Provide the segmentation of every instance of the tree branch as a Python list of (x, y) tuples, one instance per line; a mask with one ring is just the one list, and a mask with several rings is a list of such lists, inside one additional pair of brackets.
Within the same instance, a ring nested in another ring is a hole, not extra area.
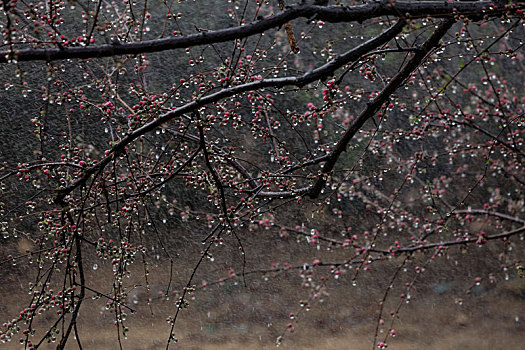
[[(78, 58), (82, 59), (156, 52), (224, 42), (247, 37), (265, 32), (273, 28), (277, 28), (292, 20), (299, 18), (310, 18), (314, 17), (318, 20), (334, 23), (347, 22), (361, 22), (368, 19), (385, 16), (404, 16), (408, 18), (423, 17), (449, 17), (459, 15), (477, 18), (484, 16), (494, 17), (499, 16), (507, 11), (505, 6), (512, 1), (395, 1), (378, 1), (350, 7), (332, 6), (316, 6), (306, 4), (291, 6), (286, 10), (275, 15), (253, 23), (237, 27), (204, 32), (181, 37), (167, 38), (138, 42), (106, 45), (35, 49), (31, 48), (13, 51), (4, 51), (0, 57), (0, 63), (5, 63), (13, 59), (17, 61), (51, 61)], [(523, 1), (513, 1), (518, 4), (522, 8)]]
[(525, 220), (518, 217), (511, 216), (504, 213), (481, 209), (471, 209), (467, 210), (457, 210), (453, 213), (457, 214), (476, 215), (484, 215), (497, 217), (501, 219), (517, 222), (522, 224), (525, 225)]
[(342, 137), (337, 143), (323, 167), (322, 172), (308, 194), (312, 198), (317, 198), (325, 185), (327, 175), (332, 171), (342, 152), (346, 150), (348, 144), (362, 127), (367, 120), (374, 116), (379, 109), (404, 82), (410, 75), (424, 60), (431, 51), (438, 46), (441, 39), (456, 21), (454, 19), (450, 19), (443, 22), (414, 55), (408, 63), (403, 67), (399, 73), (395, 75), (385, 88), (367, 106), (353, 122)]
[(131, 142), (165, 124), (177, 117), (194, 111), (209, 104), (214, 103), (223, 99), (249, 91), (268, 87), (279, 88), (286, 86), (295, 86), (300, 87), (332, 74), (339, 68), (350, 62), (359, 58), (368, 52), (386, 43), (396, 36), (403, 28), (405, 23), (404, 19), (399, 21), (383, 33), (373, 38), (337, 57), (331, 61), (317, 68), (298, 77), (288, 77), (269, 79), (264, 79), (223, 89), (211, 94), (197, 99), (162, 115), (130, 133), (108, 151), (107, 156), (94, 166), (88, 168), (82, 176), (74, 182), (58, 191), (55, 202), (62, 203), (65, 197), (78, 187), (86, 182), (91, 175), (103, 168), (115, 157), (122, 153)]

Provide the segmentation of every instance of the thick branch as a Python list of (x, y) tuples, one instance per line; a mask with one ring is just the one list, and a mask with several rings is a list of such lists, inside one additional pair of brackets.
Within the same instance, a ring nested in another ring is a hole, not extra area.
[[(12, 52), (4, 51), (0, 58), (0, 63), (5, 63), (14, 58), (16, 61), (51, 61), (78, 58), (83, 59), (155, 52), (230, 41), (266, 32), (273, 28), (277, 28), (292, 20), (299, 18), (314, 18), (327, 22), (361, 22), (368, 19), (384, 16), (405, 16), (410, 18), (419, 17), (448, 17), (456, 15), (461, 15), (473, 17), (489, 16), (491, 17), (498, 16), (505, 12), (505, 5), (512, 1), (398, 1), (394, 3), (389, 1), (379, 1), (357, 6), (346, 7), (336, 6), (315, 6), (307, 4), (292, 6), (274, 16), (246, 25), (237, 27), (204, 32), (181, 37), (167, 38), (131, 43), (123, 43), (115, 45), (104, 45), (60, 48), (30, 49), (17, 50), (14, 57)], [(514, 4), (522, 2), (515, 0)]]
[(403, 67), (399, 73), (395, 75), (385, 88), (367, 106), (353, 122), (342, 137), (337, 143), (323, 167), (322, 172), (308, 194), (312, 198), (318, 197), (326, 182), (326, 177), (333, 169), (343, 151), (345, 151), (349, 143), (355, 135), (363, 126), (367, 120), (374, 116), (379, 109), (404, 82), (417, 67), (424, 61), (426, 57), (432, 50), (438, 46), (441, 39), (455, 22), (454, 18), (443, 22), (414, 55), (407, 64)]

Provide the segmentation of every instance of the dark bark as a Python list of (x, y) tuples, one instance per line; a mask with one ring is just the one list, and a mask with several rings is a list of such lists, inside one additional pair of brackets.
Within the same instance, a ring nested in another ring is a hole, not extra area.
[(192, 112), (204, 106), (238, 94), (267, 87), (280, 88), (286, 86), (296, 86), (301, 87), (307, 84), (331, 75), (339, 68), (350, 62), (354, 61), (381, 45), (386, 43), (392, 39), (401, 32), (405, 23), (405, 20), (400, 20), (385, 32), (345, 53), (326, 64), (317, 68), (310, 72), (298, 77), (290, 77), (270, 79), (265, 79), (228, 88), (223, 89), (215, 93), (200, 98), (186, 104), (174, 110), (159, 116), (157, 119), (137, 129), (125, 137), (109, 151), (109, 154), (93, 167), (86, 169), (83, 176), (68, 186), (60, 190), (55, 200), (58, 203), (63, 203), (65, 197), (78, 187), (86, 183), (90, 176), (101, 170), (115, 157), (120, 155), (131, 142), (165, 124), (176, 117)]
[(332, 171), (342, 152), (346, 150), (348, 144), (359, 130), (363, 127), (364, 123), (377, 113), (383, 104), (389, 100), (392, 95), (405, 81), (410, 75), (425, 59), (428, 54), (438, 46), (441, 39), (456, 21), (453, 19), (448, 19), (443, 22), (414, 55), (408, 63), (403, 67), (399, 73), (395, 75), (389, 83), (379, 94), (374, 100), (372, 100), (350, 126), (338, 142), (323, 167), (322, 172), (308, 194), (312, 199), (318, 197), (326, 182), (326, 176)]
[(22, 49), (15, 52), (4, 51), (0, 57), (0, 63), (5, 63), (12, 59), (19, 61), (51, 61), (78, 58), (82, 59), (126, 55), (132, 55), (170, 50), (229, 41), (262, 33), (274, 28), (278, 28), (290, 21), (300, 18), (310, 18), (314, 17), (318, 20), (334, 23), (345, 22), (361, 22), (368, 19), (385, 16), (394, 16), (400, 18), (440, 17), (444, 18), (462, 15), (473, 18), (490, 17), (500, 16), (507, 11), (506, 6), (512, 3), (523, 7), (524, 1), (395, 1), (377, 1), (361, 5), (348, 7), (332, 6), (299, 5), (291, 6), (286, 10), (268, 18), (243, 26), (204, 32), (181, 37), (167, 38), (139, 42), (92, 46), (57, 48)]

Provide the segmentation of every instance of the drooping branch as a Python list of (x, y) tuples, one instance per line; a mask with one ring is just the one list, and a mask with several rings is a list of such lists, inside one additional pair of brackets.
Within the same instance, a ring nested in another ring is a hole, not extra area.
[[(86, 285), (84, 268), (83, 267), (82, 248), (82, 244), (79, 233), (75, 229), (74, 235), (74, 239), (76, 247), (75, 261), (80, 281), (80, 291), (76, 296), (77, 300), (73, 310), (71, 313), (71, 319), (69, 325), (64, 333), (60, 342), (57, 346), (57, 350), (63, 350), (66, 345), (72, 330), (76, 327), (76, 324), (79, 312), (85, 296)], [(76, 283), (75, 278), (72, 282)]]
[(204, 134), (204, 129), (201, 125), (199, 127), (200, 148), (202, 149), (206, 166), (208, 169), (214, 181), (216, 187), (219, 192), (221, 206), (226, 219), (228, 215), (224, 190), (224, 187), (216, 171), (210, 161), (209, 153), (208, 152)]
[(400, 19), (397, 23), (381, 34), (350, 50), (318, 68), (297, 77), (288, 77), (269, 79), (264, 79), (223, 89), (210, 95), (204, 96), (166, 113), (161, 115), (156, 119), (131, 132), (109, 150), (105, 158), (95, 165), (87, 169), (83, 175), (70, 185), (59, 190), (55, 200), (58, 203), (62, 203), (65, 197), (78, 187), (85, 183), (91, 175), (104, 168), (110, 161), (124, 152), (129, 144), (144, 135), (169, 122), (175, 118), (185, 114), (190, 113), (200, 108), (232, 96), (238, 95), (249, 91), (261, 89), (269, 87), (276, 88), (281, 88), (287, 86), (295, 86), (300, 87), (331, 75), (338, 69), (348, 63), (356, 60), (369, 52), (393, 39), (404, 28), (405, 21)]
[(300, 18), (315, 18), (322, 21), (334, 23), (347, 22), (361, 22), (368, 19), (385, 16), (390, 16), (411, 18), (426, 17), (449, 17), (459, 15), (477, 18), (485, 16), (492, 17), (499, 16), (507, 11), (516, 10), (514, 6), (523, 7), (524, 1), (388, 1), (376, 1), (361, 5), (348, 7), (334, 6), (316, 6), (306, 4), (291, 6), (286, 10), (270, 17), (242, 26), (212, 31), (204, 31), (200, 33), (180, 37), (159, 39), (139, 42), (92, 46), (49, 48), (36, 49), (32, 48), (10, 51), (4, 51), (0, 57), (0, 63), (5, 63), (13, 59), (17, 61), (51, 61), (78, 58), (82, 59), (157, 52), (230, 41), (266, 32), (271, 29), (280, 27), (290, 21)]

